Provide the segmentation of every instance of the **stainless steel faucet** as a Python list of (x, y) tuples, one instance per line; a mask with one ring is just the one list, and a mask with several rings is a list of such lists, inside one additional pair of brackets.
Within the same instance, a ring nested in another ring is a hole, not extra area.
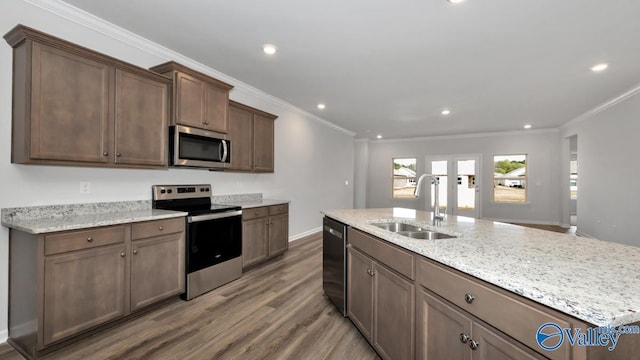
[(421, 186), (423, 181), (425, 177), (431, 177), (431, 182), (434, 186), (434, 204), (433, 208), (434, 216), (434, 220), (444, 220), (444, 215), (440, 214), (439, 197), (439, 179), (436, 175), (430, 174), (425, 173), (419, 177), (414, 193), (414, 197), (419, 197), (421, 190)]

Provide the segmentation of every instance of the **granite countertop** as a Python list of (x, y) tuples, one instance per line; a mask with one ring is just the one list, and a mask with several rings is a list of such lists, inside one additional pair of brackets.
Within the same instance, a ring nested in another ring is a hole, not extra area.
[[(411, 251), (527, 298), (597, 326), (617, 326), (640, 321), (640, 273), (637, 268), (640, 263), (640, 248), (632, 246), (507, 224), (464, 217), (448, 216), (443, 222), (433, 225), (430, 212), (399, 208), (374, 209), (326, 210), (323, 214)], [(452, 239), (417, 240), (386, 231), (369, 224), (375, 222), (396, 222), (411, 224), (458, 236)]]
[(278, 205), (291, 203), (288, 200), (264, 199), (260, 193), (256, 193), (254, 194), (245, 194), (223, 195), (212, 196), (212, 203), (218, 204), (233, 205), (240, 206), (244, 209), (259, 207)]
[(149, 201), (133, 201), (131, 202), (117, 202), (82, 204), (29, 207), (2, 209), (2, 225), (14, 229), (33, 234), (39, 234), (120, 224), (187, 216), (187, 212), (160, 210), (152, 209)]

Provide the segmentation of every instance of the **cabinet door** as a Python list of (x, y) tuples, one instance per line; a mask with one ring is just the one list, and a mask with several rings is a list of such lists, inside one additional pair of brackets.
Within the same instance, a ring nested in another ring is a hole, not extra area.
[(288, 247), (288, 214), (282, 214), (280, 215), (270, 216), (269, 221), (269, 255), (270, 257), (278, 255), (283, 253), (287, 251)]
[(274, 120), (255, 113), (254, 118), (254, 151), (253, 155), (254, 161), (254, 170), (262, 172), (274, 172)]
[(229, 90), (207, 84), (205, 87), (205, 128), (216, 132), (227, 133), (228, 129), (228, 96)]
[(177, 72), (175, 78), (175, 119), (176, 123), (201, 128), (203, 128), (205, 121), (205, 83), (200, 80), (183, 73)]
[(525, 347), (509, 337), (488, 326), (486, 326), (474, 321), (472, 328), (473, 340), (477, 341), (478, 345), (477, 349), (473, 351), (473, 360), (508, 360), (531, 359), (544, 359), (546, 358)]
[(132, 242), (131, 271), (131, 310), (133, 311), (145, 306), (174, 295), (184, 293), (185, 277), (185, 249), (184, 232), (166, 235), (139, 240)]
[(128, 164), (163, 166), (167, 166), (168, 112), (168, 84), (159, 82), (139, 75), (117, 70), (116, 77), (115, 107), (116, 111), (115, 122), (115, 163)]
[(242, 252), (243, 268), (246, 268), (252, 265), (260, 262), (266, 259), (268, 255), (268, 218), (265, 217), (252, 220), (247, 220), (243, 221), (243, 235)]
[(374, 262), (373, 268), (374, 274), (374, 303), (373, 338), (372, 342), (383, 358), (392, 359), (414, 359), (414, 316), (415, 286), (410, 282), (384, 267)]
[(46, 46), (34, 43), (32, 57), (30, 148), (30, 159), (84, 162), (109, 162), (110, 80), (113, 69), (107, 65)]
[(125, 290), (128, 285), (125, 275), (126, 261), (125, 245), (119, 244), (59, 255), (45, 257), (44, 268), (44, 305), (43, 328), (43, 345), (47, 345), (108, 321), (125, 315), (128, 311), (125, 300)]
[(372, 261), (364, 254), (350, 246), (348, 250), (347, 273), (347, 313), (349, 318), (360, 330), (367, 340), (371, 340), (373, 327), (373, 281), (371, 276), (372, 266)]
[[(416, 337), (417, 349), (416, 358), (428, 360), (448, 359), (455, 360), (471, 360), (472, 352), (467, 342), (471, 339), (471, 319), (463, 313), (432, 295), (422, 288), (418, 290), (416, 309)], [(460, 340), (463, 335), (465, 342)]]
[(249, 111), (232, 106), (229, 106), (229, 135), (231, 143), (231, 164), (230, 168), (236, 170), (251, 171), (253, 167), (253, 114)]

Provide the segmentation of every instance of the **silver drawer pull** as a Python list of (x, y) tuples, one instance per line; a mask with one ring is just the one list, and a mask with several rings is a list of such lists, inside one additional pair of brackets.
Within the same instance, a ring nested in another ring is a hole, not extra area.
[(466, 293), (465, 296), (465, 301), (469, 304), (470, 304), (474, 301), (475, 297), (472, 295), (468, 293)]
[(138, 250), (136, 249), (135, 250), (134, 248), (133, 253), (135, 256), (138, 252)]
[(122, 257), (125, 257), (126, 255), (124, 251), (120, 253), (121, 258)]
[(472, 339), (469, 342), (469, 347), (473, 350), (474, 350), (478, 349), (479, 345), (479, 344), (476, 340)]
[(163, 226), (159, 226), (158, 230), (159, 228), (159, 231), (163, 231), (164, 230)]
[(459, 338), (462, 343), (467, 343), (470, 337), (467, 335), (463, 333), (460, 333)]
[(93, 238), (90, 236), (91, 237), (87, 237), (87, 241), (89, 242), (93, 242)]

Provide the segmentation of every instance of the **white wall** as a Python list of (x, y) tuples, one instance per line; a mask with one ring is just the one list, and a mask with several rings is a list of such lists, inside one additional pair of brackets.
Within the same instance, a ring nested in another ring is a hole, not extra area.
[[(370, 141), (369, 146), (369, 163), (367, 197), (368, 207), (407, 207), (424, 209), (426, 204), (424, 197), (416, 199), (393, 199), (391, 194), (392, 168), (392, 159), (400, 157), (417, 157), (417, 174), (425, 172), (425, 157), (437, 155), (460, 155), (480, 154), (482, 159), (481, 179), (480, 186), (482, 202), (481, 217), (486, 219), (553, 224), (561, 224), (562, 202), (558, 199), (561, 192), (560, 174), (561, 166), (561, 144), (559, 131), (549, 130), (547, 131), (525, 131), (510, 133), (463, 136), (438, 137), (419, 139)], [(492, 202), (493, 170), (493, 156), (501, 154), (528, 154), (528, 204), (501, 204)]]
[(638, 138), (640, 134), (640, 88), (636, 88), (609, 106), (602, 107), (586, 118), (565, 127), (563, 137), (577, 134), (578, 144), (579, 176), (577, 210), (577, 229), (579, 233), (599, 239), (640, 246), (640, 238), (637, 231), (637, 222), (640, 215), (640, 191), (637, 184), (640, 179), (640, 163), (636, 158), (638, 151)]
[[(138, 38), (101, 21), (69, 10), (63, 3), (51, 2), (55, 6), (62, 6), (58, 14), (18, 0), (3, 0), (0, 10), (0, 32), (4, 34), (19, 23), (29, 26), (143, 67), (149, 67), (172, 59), (198, 69), (237, 86), (230, 95), (233, 99), (279, 116), (275, 124), (275, 174), (241, 174), (212, 172), (201, 170), (148, 170), (57, 167), (17, 165), (10, 163), (11, 123), (11, 88), (12, 48), (3, 41), (0, 45), (0, 208), (37, 205), (111, 201), (143, 200), (151, 198), (150, 185), (162, 183), (212, 183), (214, 195), (225, 194), (262, 192), (265, 197), (290, 200), (290, 236), (296, 238), (321, 227), (321, 210), (328, 208), (351, 208), (353, 204), (353, 140), (351, 135), (281, 101), (183, 57), (143, 39)], [(7, 317), (8, 229), (1, 227), (0, 232), (0, 343), (7, 337)], [(79, 195), (79, 181), (91, 181), (91, 194)]]

